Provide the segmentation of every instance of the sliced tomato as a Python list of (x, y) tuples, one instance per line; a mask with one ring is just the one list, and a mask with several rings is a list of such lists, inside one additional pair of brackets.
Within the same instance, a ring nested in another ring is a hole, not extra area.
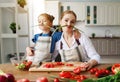
[(111, 69), (114, 74), (118, 73), (119, 70), (120, 72), (120, 63), (116, 64), (114, 64)]
[(67, 66), (75, 66), (73, 64), (69, 63), (67, 64), (65, 65)]
[(79, 74), (81, 71), (81, 67), (77, 67), (73, 69), (73, 71), (75, 74)]
[(49, 68), (54, 68), (56, 66), (52, 63), (47, 63), (42, 67)]

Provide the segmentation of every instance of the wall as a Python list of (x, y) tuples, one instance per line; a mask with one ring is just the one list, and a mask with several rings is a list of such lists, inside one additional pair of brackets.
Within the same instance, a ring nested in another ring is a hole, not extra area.
[[(120, 38), (120, 26), (101, 26), (97, 27), (99, 26), (93, 26), (95, 27), (91, 26), (91, 27), (82, 26), (79, 24), (76, 26), (81, 30), (85, 32), (88, 36), (91, 36), (92, 33), (96, 33), (96, 36), (105, 36), (105, 32), (106, 30), (110, 30), (111, 34), (113, 34), (115, 36), (119, 36)], [(66, 1), (73, 2), (96, 2), (94, 1), (98, 2), (100, 1), (107, 2), (120, 2), (120, 0), (59, 0), (57, 1), (64, 2), (68, 2)], [(46, 0), (49, 1), (51, 0)], [(57, 0), (55, 0), (55, 1), (56, 1)]]
[(89, 36), (91, 36), (92, 33), (95, 33), (97, 37), (105, 37), (105, 33), (108, 29), (110, 31), (110, 35), (111, 33), (113, 37), (120, 37), (120, 26), (85, 26), (85, 23), (77, 22), (75, 27), (79, 29)]
[(110, 34), (112, 34), (114, 36), (118, 37), (119, 36), (120, 38), (120, 26), (107, 26), (106, 28), (106, 26), (92, 27), (93, 26), (89, 27), (82, 27), (78, 26), (78, 28), (84, 32), (89, 36), (91, 36), (92, 32), (93, 33), (97, 34), (95, 35), (99, 37), (104, 37), (105, 36), (105, 32), (106, 30), (110, 30)]
[[(85, 2), (89, 2), (98, 1), (96, 2), (101, 1), (107, 1), (111, 2), (120, 1), (120, 0), (57, 0), (59, 1), (63, 1), (63, 2), (67, 1), (72, 2), (82, 2), (80, 1)], [(47, 0), (49, 1), (51, 0)]]

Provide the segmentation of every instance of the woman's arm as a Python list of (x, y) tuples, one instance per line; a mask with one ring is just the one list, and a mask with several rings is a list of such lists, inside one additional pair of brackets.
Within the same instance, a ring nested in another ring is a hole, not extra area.
[(87, 55), (87, 56), (91, 59), (83, 64), (87, 69), (89, 69), (94, 66), (98, 64), (100, 60), (100, 56), (96, 51), (91, 41), (86, 35), (82, 34), (81, 38), (80, 39), (81, 42), (83, 47), (84, 47), (85, 51)]

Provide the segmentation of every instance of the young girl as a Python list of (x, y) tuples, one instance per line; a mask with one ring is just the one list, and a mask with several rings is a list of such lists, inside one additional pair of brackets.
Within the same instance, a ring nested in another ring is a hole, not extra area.
[(51, 34), (52, 34), (50, 30), (53, 25), (53, 23), (54, 17), (46, 13), (42, 13), (44, 14), (40, 14), (38, 17), (38, 19), (39, 27), (42, 31), (43, 32), (35, 35), (34, 36), (32, 40), (34, 44), (32, 47), (27, 47), (26, 49), (27, 55), (26, 59), (33, 62), (33, 64), (37, 64), (42, 61), (51, 61), (50, 49), (51, 43)]

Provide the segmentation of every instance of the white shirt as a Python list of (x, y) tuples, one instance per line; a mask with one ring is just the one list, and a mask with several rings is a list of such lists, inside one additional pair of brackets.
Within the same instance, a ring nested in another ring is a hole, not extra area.
[[(100, 60), (100, 56), (96, 51), (90, 39), (83, 33), (81, 33), (81, 38), (80, 36), (79, 41), (84, 50), (84, 54), (88, 57), (89, 57), (90, 60), (94, 59), (99, 62)], [(72, 39), (73, 38), (74, 39), (72, 43), (72, 46), (70, 47), (68, 46), (64, 38), (63, 39), (63, 35), (62, 33), (61, 39), (56, 43), (54, 55), (58, 53), (56, 50), (60, 50), (60, 46), (61, 40), (63, 44), (62, 49), (64, 50), (68, 50), (76, 48), (78, 45), (73, 35)]]

